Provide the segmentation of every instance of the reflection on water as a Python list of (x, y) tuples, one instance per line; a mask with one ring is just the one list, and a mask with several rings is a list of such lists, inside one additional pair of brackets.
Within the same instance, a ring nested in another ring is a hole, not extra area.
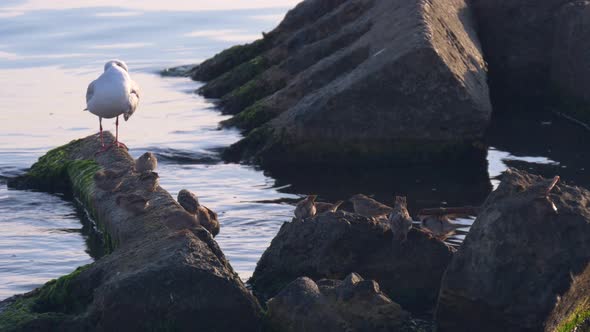
[[(86, 236), (74, 205), (58, 196), (34, 192), (6, 190), (5, 179), (20, 173), (48, 149), (96, 132), (98, 128), (97, 118), (83, 111), (86, 85), (99, 75), (104, 61), (119, 57), (128, 63), (132, 76), (142, 87), (142, 98), (138, 112), (121, 126), (121, 139), (129, 146), (134, 157), (151, 150), (159, 156), (160, 184), (173, 195), (183, 188), (196, 192), (203, 204), (218, 212), (222, 228), (217, 240), (241, 278), (248, 278), (260, 256), (284, 221), (290, 220), (294, 204), (302, 194), (316, 193), (322, 200), (335, 201), (359, 192), (373, 195), (384, 202), (391, 202), (392, 195), (407, 195), (412, 214), (424, 207), (479, 205), (497, 182), (497, 178), (507, 166), (525, 167), (548, 176), (560, 174), (568, 181), (590, 186), (584, 168), (588, 155), (581, 143), (590, 136), (582, 130), (550, 115), (536, 114), (539, 118), (532, 121), (522, 118), (496, 119), (489, 133), (488, 163), (462, 165), (452, 168), (437, 167), (340, 169), (283, 169), (264, 172), (250, 166), (221, 163), (217, 151), (241, 138), (236, 130), (218, 130), (218, 123), (227, 118), (213, 109), (212, 103), (194, 94), (199, 84), (184, 78), (162, 78), (153, 73), (164, 67), (197, 62), (238, 41), (250, 39), (275, 26), (295, 0), (221, 1), (166, 1), (164, 9), (159, 1), (142, 1), (142, 7), (129, 5), (124, 9), (117, 7), (121, 1), (100, 2), (112, 6), (98, 8), (68, 0), (56, 2), (38, 1), (7, 1), (0, 5), (0, 196), (0, 299), (29, 290), (92, 260), (86, 249), (92, 239)], [(474, 219), (465, 218), (456, 222), (466, 225), (450, 241), (462, 241)], [(102, 121), (107, 129), (114, 129), (114, 120)], [(213, 7), (226, 10), (201, 12), (194, 10)], [(238, 7), (260, 7), (264, 9), (227, 10)], [(190, 5), (189, 11), (167, 10)]]
[(57, 276), (69, 273), (73, 267), (83, 265), (93, 261), (85, 251), (85, 240), (81, 232), (82, 227), (76, 215), (72, 203), (64, 200), (59, 196), (42, 193), (23, 191), (7, 191), (5, 184), (0, 184), (0, 226), (2, 230), (0, 237), (0, 299), (12, 294), (25, 292), (46, 281)]
[[(296, 197), (273, 189), (274, 181), (253, 168), (220, 163), (217, 150), (238, 140), (240, 136), (235, 130), (218, 130), (218, 123), (226, 118), (214, 110), (211, 103), (192, 93), (200, 86), (187, 79), (162, 78), (155, 73), (168, 66), (197, 62), (231, 45), (234, 41), (254, 38), (277, 24), (293, 1), (232, 1), (211, 2), (193, 1), (190, 5), (215, 6), (219, 9), (265, 7), (256, 9), (199, 12), (155, 11), (150, 6), (163, 3), (152, 1), (141, 2), (142, 8), (89, 7), (87, 2), (72, 2), (3, 1), (0, 6), (0, 189), (0, 299), (30, 290), (50, 279), (63, 275), (93, 260), (85, 249), (93, 243), (85, 234), (74, 205), (58, 196), (41, 193), (6, 190), (5, 179), (21, 173), (48, 149), (96, 132), (98, 128), (97, 118), (83, 111), (87, 84), (99, 75), (106, 60), (119, 57), (127, 62), (132, 76), (142, 87), (141, 107), (132, 118), (121, 126), (121, 137), (135, 157), (148, 150), (159, 154), (161, 184), (174, 195), (183, 187), (195, 191), (205, 204), (219, 213), (222, 231), (217, 239), (235, 268), (244, 279), (252, 272), (258, 257), (291, 211), (291, 206), (282, 203), (262, 204), (258, 200)], [(166, 8), (182, 8), (190, 3), (182, 1), (166, 1)], [(104, 120), (105, 129), (114, 130), (114, 120)], [(211, 35), (210, 31), (224, 32)]]

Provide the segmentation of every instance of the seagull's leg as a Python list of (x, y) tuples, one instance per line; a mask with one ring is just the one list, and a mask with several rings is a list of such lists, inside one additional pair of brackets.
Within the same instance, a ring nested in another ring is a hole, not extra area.
[(100, 134), (101, 148), (95, 153), (98, 154), (107, 151), (111, 146), (106, 147), (104, 143), (103, 132), (102, 121), (102, 117), (99, 117), (99, 124)]
[(123, 143), (118, 141), (118, 127), (119, 123), (118, 118), (119, 118), (117, 115), (116, 120), (116, 138), (114, 144), (117, 148), (124, 148), (128, 150), (128, 147)]
[(103, 148), (106, 146), (104, 145), (103, 132), (102, 121), (102, 117), (99, 117), (99, 123), (100, 135), (101, 147)]

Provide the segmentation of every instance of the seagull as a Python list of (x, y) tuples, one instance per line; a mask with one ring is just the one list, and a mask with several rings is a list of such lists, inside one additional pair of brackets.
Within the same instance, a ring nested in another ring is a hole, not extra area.
[[(127, 149), (126, 145), (118, 141), (118, 119), (120, 115), (124, 116), (126, 122), (135, 111), (139, 102), (140, 94), (138, 85), (129, 77), (127, 64), (120, 60), (110, 60), (104, 66), (104, 72), (97, 79), (90, 83), (87, 89), (86, 98), (87, 107), (83, 111), (87, 111), (99, 117), (99, 123), (101, 144), (101, 148), (100, 152), (106, 151), (113, 146)], [(102, 132), (102, 118), (116, 118), (116, 131), (115, 142), (111, 145), (105, 148)]]

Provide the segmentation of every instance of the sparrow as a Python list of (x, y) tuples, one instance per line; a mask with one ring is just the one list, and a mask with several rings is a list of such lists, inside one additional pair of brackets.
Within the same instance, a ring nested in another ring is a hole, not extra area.
[(315, 200), (317, 197), (317, 195), (309, 195), (304, 199), (297, 204), (295, 209), (294, 214), (297, 220), (303, 220), (307, 218), (310, 218), (316, 215), (317, 211), (315, 204)]
[(214, 237), (218, 234), (220, 230), (220, 225), (217, 214), (213, 211), (206, 207), (200, 204), (196, 195), (188, 190), (184, 189), (178, 193), (177, 199), (179, 204), (190, 214), (195, 215), (200, 225), (207, 229)]
[(406, 197), (395, 196), (394, 203), (393, 211), (389, 214), (388, 221), (391, 229), (393, 233), (394, 239), (402, 243), (406, 241), (408, 233), (412, 227), (412, 219), (407, 209), (407, 201)]
[(362, 194), (356, 194), (349, 199), (353, 203), (354, 211), (357, 214), (370, 218), (380, 219), (385, 217), (390, 214), (393, 210), (392, 208), (373, 199)]
[(150, 152), (146, 152), (138, 158), (135, 162), (135, 171), (139, 173), (152, 172), (156, 170), (157, 166), (157, 160), (156, 155)]
[(340, 206), (345, 202), (341, 200), (333, 204), (332, 203), (320, 202), (315, 202), (316, 212), (318, 214), (326, 212), (336, 212)]
[(143, 214), (149, 205), (149, 200), (139, 195), (135, 194), (128, 194), (126, 195), (121, 195), (117, 196), (116, 200), (116, 204), (121, 207), (122, 207), (135, 215)]

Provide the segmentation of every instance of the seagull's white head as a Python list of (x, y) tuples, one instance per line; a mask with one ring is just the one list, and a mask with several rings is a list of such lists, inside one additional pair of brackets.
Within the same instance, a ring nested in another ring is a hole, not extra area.
[(115, 59), (116, 60), (111, 60), (106, 63), (104, 67), (104, 71), (106, 72), (109, 68), (114, 67), (118, 67), (122, 68), (126, 72), (128, 72), (128, 68), (126, 64), (123, 61)]

